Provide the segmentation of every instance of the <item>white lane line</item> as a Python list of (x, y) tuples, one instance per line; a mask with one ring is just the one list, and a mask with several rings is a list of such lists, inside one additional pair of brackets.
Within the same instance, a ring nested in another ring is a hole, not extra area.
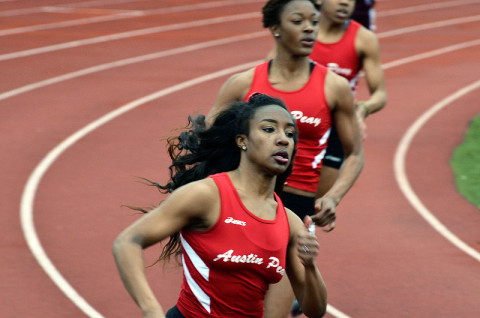
[[(147, 61), (148, 60), (170, 56), (174, 54), (180, 54), (214, 46), (246, 40), (269, 35), (267, 31), (262, 32), (258, 32), (216, 40), (199, 43), (174, 49), (121, 60), (116, 61), (99, 65), (54, 77), (31, 84), (20, 87), (0, 94), (0, 101), (6, 99), (40, 88), (82, 76), (114, 68)], [(386, 69), (433, 56), (444, 54), (453, 51), (473, 46), (478, 45), (480, 40), (472, 40), (474, 41), (465, 42), (457, 44), (415, 55), (383, 64), (382, 67)]]
[(398, 66), (424, 59), (425, 59), (459, 50), (475, 46), (480, 45), (480, 39), (476, 39), (471, 41), (459, 43), (445, 47), (426, 52), (414, 55), (396, 60), (382, 64), (382, 68), (386, 70), (387, 69)]
[(431, 10), (448, 8), (471, 4), (480, 4), (478, 0), (465, 0), (461, 1), (449, 1), (443, 2), (431, 3), (424, 5), (419, 5), (408, 7), (396, 9), (382, 11), (376, 12), (376, 17), (382, 17), (380, 18), (391, 16), (405, 14), (416, 13), (424, 11), (428, 11), (431, 12)]
[[(57, 10), (60, 12), (64, 12), (64, 10), (68, 10), (68, 12), (69, 12), (74, 9), (55, 7), (38, 7), (34, 8), (29, 8), (17, 9), (5, 11), (1, 11), (0, 13), (0, 17), (8, 17), (28, 14), (46, 12), (57, 12)], [(8, 30), (16, 29), (17, 28), (12, 28), (10, 29), (5, 29)], [(2, 32), (6, 30), (2, 30), (0, 34), (1, 36)], [(39, 25), (42, 26), (43, 24)]]
[[(52, 29), (91, 24), (101, 22), (114, 21), (142, 16), (146, 16), (168, 14), (176, 12), (184, 12), (205, 9), (210, 9), (224, 6), (235, 5), (239, 5), (238, 1), (232, 0), (224, 0), (222, 1), (209, 2), (189, 5), (185, 5), (170, 7), (148, 10), (119, 10), (111, 11), (113, 14), (105, 16), (86, 18), (64, 21), (33, 25), (2, 30), (0, 30), (0, 36), (10, 35)], [(0, 16), (6, 16), (23, 13), (52, 12), (71, 12), (75, 10), (75, 8), (63, 7), (41, 7), (39, 8), (17, 10), (8, 15), (8, 12), (0, 12)], [(240, 4), (245, 4), (253, 2), (258, 2), (261, 0), (245, 0)]]
[(126, 3), (134, 3), (139, 1), (137, 0), (94, 0), (92, 1), (87, 1), (72, 3), (68, 3), (62, 4), (60, 5), (68, 7), (79, 8), (93, 6), (102, 6), (115, 4)]
[(47, 79), (12, 90), (0, 94), (0, 101), (9, 98), (37, 89), (72, 79), (102, 71), (125, 66), (146, 61), (165, 57), (199, 50), (211, 47), (242, 41), (249, 40), (260, 37), (265, 37), (270, 34), (266, 31), (261, 31), (259, 32), (252, 33), (209, 41), (168, 50), (116, 61), (91, 67)]
[(422, 24), (409, 27), (401, 28), (395, 30), (387, 31), (378, 34), (377, 36), (379, 39), (387, 37), (391, 37), (408, 33), (421, 31), (455, 25), (459, 24), (475, 22), (480, 20), (480, 15), (476, 15), (472, 16), (465, 17), (457, 18), (435, 22)]
[[(21, 27), (2, 30), (0, 32), (0, 36), (6, 36), (23, 33), (30, 32), (68, 27), (109, 21), (118, 20), (123, 18), (127, 18), (138, 17), (141, 13), (134, 11), (129, 12), (114, 13), (113, 15), (85, 18), (65, 21), (32, 26)], [(75, 9), (66, 9), (61, 12), (70, 11)], [(60, 11), (56, 9), (56, 13)]]
[(327, 304), (327, 312), (333, 316), (337, 318), (352, 318), (329, 304)]
[(179, 30), (184, 29), (223, 23), (256, 18), (260, 17), (260, 12), (253, 12), (251, 13), (239, 14), (228, 16), (218, 17), (174, 24), (137, 30), (118, 33), (114, 34), (79, 40), (52, 45), (26, 50), (9, 53), (0, 55), (0, 61), (35, 55), (50, 52), (94, 44), (140, 36), (169, 31)]
[[(18, 9), (5, 10), (0, 12), (0, 17), (7, 17), (32, 14), (46, 12), (72, 12), (75, 8), (79, 8), (94, 5), (105, 5), (114, 3), (115, 4), (134, 2), (137, 2), (134, 0), (112, 0), (114, 1), (102, 2), (98, 1), (98, 3), (92, 3), (92, 1), (86, 2), (76, 3), (66, 4), (68, 3), (62, 4), (58, 4), (54, 6), (50, 6), (30, 7), (26, 8)], [(38, 26), (45, 25), (42, 24)]]
[(31, 252), (41, 267), (48, 276), (66, 296), (69, 299), (85, 314), (89, 317), (96, 318), (103, 318), (103, 316), (87, 303), (83, 297), (74, 289), (57, 269), (51, 261), (43, 248), (36, 231), (33, 219), (33, 204), (38, 186), (40, 180), (46, 169), (45, 164), (57, 158), (62, 151), (58, 146), (55, 150), (48, 154), (36, 168), (30, 176), (24, 189), (21, 201), (21, 211), (20, 216), (21, 224), (25, 239)]
[(401, 190), (409, 202), (414, 208), (438, 233), (449, 241), (459, 249), (476, 260), (480, 262), (480, 253), (461, 240), (443, 225), (424, 205), (414, 191), (409, 183), (406, 171), (406, 157), (410, 144), (417, 134), (427, 122), (437, 113), (456, 100), (466, 95), (480, 87), (480, 81), (476, 81), (470, 85), (463, 88), (434, 105), (423, 114), (410, 126), (405, 134), (402, 138), (397, 148), (394, 159), (394, 169), (397, 182)]
[[(20, 51), (13, 52), (0, 55), (0, 61), (8, 60), (56, 51), (94, 44), (146, 35), (168, 31), (170, 31), (222, 23), (226, 23), (241, 20), (259, 18), (260, 12), (251, 12), (249, 13), (219, 17), (169, 25), (124, 32), (91, 38), (67, 42), (41, 47)], [(378, 33), (377, 36), (379, 39), (414, 32), (466, 23), (474, 22), (480, 20), (480, 15), (451, 19), (433, 23), (429, 23)]]
[[(396, 177), (402, 191), (412, 205), (427, 221), (427, 222), (457, 247), (469, 255), (480, 261), (480, 254), (471, 248), (452, 233), (435, 218), (432, 213), (427, 210), (426, 209), (415, 194), (409, 185), (404, 168), (404, 162), (399, 163), (399, 167), (403, 167), (403, 171), (395, 173)], [(473, 40), (475, 41), (466, 42), (427, 52), (408, 57), (381, 65), (384, 70), (398, 66), (447, 53), (477, 45), (480, 45), (480, 40)], [(327, 306), (327, 312), (337, 318), (351, 318), (329, 304)], [(476, 82), (476, 86), (478, 87), (480, 82)], [(397, 168), (397, 164), (395, 164), (395, 168)]]
[[(59, 3), (49, 6), (28, 7), (26, 8), (6, 10), (0, 12), (0, 16), (5, 16), (9, 17), (12, 16), (32, 14), (42, 12), (46, 10), (53, 10), (53, 12), (62, 12), (64, 11), (69, 12), (77, 8), (82, 8), (92, 6), (101, 6), (114, 4), (117, 5), (123, 3), (127, 3), (138, 2), (135, 0), (111, 0), (109, 1), (91, 1), (71, 3)], [(17, 0), (0, 0), (0, 2), (15, 1), (19, 1)]]
[[(390, 16), (421, 12), (453, 7), (457, 7), (470, 4), (478, 4), (478, 0), (462, 0), (460, 1), (451, 1), (434, 3), (426, 5), (419, 5), (397, 9), (388, 10), (376, 12), (376, 16), (379, 18)], [(208, 8), (212, 8), (234, 4), (239, 4), (238, 0), (225, 0), (221, 1), (208, 2), (196, 4), (186, 5), (149, 10), (116, 10), (120, 13), (122, 12), (126, 13), (131, 12), (142, 16), (158, 14), (163, 14), (184, 11), (190, 11)], [(0, 12), (0, 16), (10, 16), (30, 14), (45, 12), (70, 12), (77, 7), (83, 7), (98, 3), (86, 2), (87, 3), (67, 4), (63, 4), (62, 7), (58, 6), (42, 7), (36, 7), (4, 11)], [(11, 34), (41, 30), (74, 25), (78, 25), (79, 23), (71, 24), (65, 24), (65, 22), (54, 22), (49, 23), (25, 27), (0, 30), (0, 36), (7, 34)], [(96, 20), (90, 21), (87, 19), (80, 19), (74, 21), (84, 21), (80, 24), (85, 24), (98, 22), (103, 20)], [(243, 0), (241, 4), (253, 2), (262, 2), (262, 0)], [(130, 0), (114, 0), (116, 5), (120, 2), (124, 3), (133, 2)], [(117, 16), (113, 20), (128, 18), (128, 16)], [(108, 21), (111, 19), (106, 16), (104, 21)]]

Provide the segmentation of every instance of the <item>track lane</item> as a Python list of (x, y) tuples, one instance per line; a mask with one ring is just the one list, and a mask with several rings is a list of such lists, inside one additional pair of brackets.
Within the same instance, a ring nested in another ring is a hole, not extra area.
[[(153, 122), (148, 121), (148, 125), (144, 125), (146, 120), (153, 116), (150, 114), (158, 114), (158, 110), (154, 111), (158, 106), (153, 105), (147, 108), (152, 109), (152, 113), (140, 116), (140, 120), (135, 120), (135, 118), (128, 120), (117, 128), (121, 131), (128, 132), (123, 135), (130, 135), (131, 131), (129, 130), (136, 130), (132, 128), (137, 126), (141, 127), (140, 131), (133, 136), (140, 138), (142, 138), (142, 145), (144, 142), (143, 138), (145, 138), (143, 134), (147, 131), (149, 132), (148, 136), (152, 137), (158, 135), (158, 123), (155, 117), (151, 119)], [(104, 187), (96, 186), (92, 186), (92, 192), (84, 189), (78, 189), (79, 193), (85, 195), (85, 196), (73, 194), (65, 189), (59, 193), (65, 196), (62, 200), (66, 200), (68, 202), (59, 202), (59, 206), (64, 207), (67, 211), (71, 206), (70, 200), (74, 200), (77, 196), (81, 198), (84, 197), (94, 197), (98, 196), (99, 200), (104, 197), (100, 194), (96, 194), (96, 192), (101, 192), (103, 188), (109, 188), (109, 191), (112, 186), (107, 182)], [(61, 171), (66, 171), (67, 174), (60, 173), (61, 176), (69, 175), (73, 175), (73, 180), (66, 183), (63, 185), (72, 185), (70, 188), (73, 192), (79, 185), (74, 182), (74, 180), (80, 180), (86, 183), (91, 179), (82, 176), (81, 178), (76, 175), (82, 173), (75, 171), (75, 164), (68, 164), (69, 161), (75, 163), (75, 159), (73, 158), (77, 156), (77, 151), (75, 150), (73, 154), (68, 156), (69, 158), (64, 165), (66, 170), (58, 169)], [(43, 191), (40, 195), (45, 196), (45, 207), (47, 210), (52, 201), (53, 202), (59, 201), (57, 197), (52, 195), (55, 191), (59, 192), (57, 188), (59, 184), (62, 184), (63, 179), (57, 179), (53, 176), (52, 176), (46, 178), (53, 178), (53, 180), (45, 181), (47, 186), (45, 194)], [(186, 94), (182, 92), (182, 93), (172, 95), (171, 98), (166, 99), (162, 101), (162, 105), (165, 100), (165, 105), (179, 105), (191, 103), (191, 97), (187, 96), (181, 96)], [(124, 155), (122, 156), (112, 156), (112, 162), (116, 162), (119, 160), (125, 164), (128, 164), (131, 155), (127, 149), (124, 149), (119, 153)], [(211, 91), (211, 85), (206, 85), (198, 89), (194, 89), (190, 91), (193, 96), (199, 96), (206, 91)], [(88, 158), (87, 153), (91, 151), (87, 146), (95, 145), (95, 141), (91, 141), (90, 144), (85, 145), (85, 154), (77, 160), (82, 164), (88, 162)], [(93, 160), (96, 164), (88, 165), (93, 170), (96, 166), (101, 165), (104, 161), (107, 157), (103, 157), (105, 154), (105, 152), (99, 152), (102, 156)], [(144, 155), (148, 156), (152, 150), (158, 148), (159, 141), (155, 139), (155, 143), (151, 143), (151, 148), (147, 143)], [(103, 140), (105, 141), (104, 146), (108, 145), (107, 141), (115, 140), (115, 136), (119, 137), (115, 133), (113, 129), (111, 133), (107, 133)], [(125, 144), (132, 144), (134, 145), (138, 143), (137, 139), (132, 137), (130, 140), (130, 138), (125, 142), (119, 141), (119, 147), (125, 148)], [(140, 187), (136, 192), (132, 191), (137, 194), (131, 198), (137, 200), (137, 195), (144, 197), (145, 195), (143, 187)], [(57, 236), (52, 233), (51, 234), (52, 245), (53, 244), (63, 245), (65, 248), (70, 246), (70, 245), (64, 243), (60, 244), (56, 242)], [(120, 193), (124, 191), (125, 183), (124, 181), (131, 182), (126, 180), (126, 177), (121, 180), (119, 192)], [(136, 168), (158, 166), (153, 162), (146, 162), (144, 166), (143, 164)], [(208, 102), (211, 97), (207, 97), (203, 97), (200, 101), (201, 104), (204, 99), (204, 105), (208, 105)], [(86, 204), (86, 208), (94, 209), (98, 208), (95, 204), (91, 205)], [(83, 218), (89, 219), (88, 217), (84, 217), (76, 216), (81, 219), (79, 221), (89, 222)], [(68, 261), (60, 260), (65, 257), (60, 257), (59, 261), (65, 263), (65, 266), (68, 266)], [(103, 173), (99, 175), (99, 178), (112, 175), (108, 173), (104, 175)], [(117, 172), (121, 173), (128, 170), (120, 170), (116, 171), (110, 171), (113, 173)], [(58, 163), (59, 167), (55, 166), (55, 170), (62, 167), (62, 163)], [(87, 284), (86, 290), (91, 289), (91, 285)], [(119, 203), (112, 200), (108, 203), (114, 204)], [(66, 228), (71, 230), (76, 228), (72, 225), (68, 225), (72, 228)], [(71, 246), (72, 251), (76, 251), (75, 246)], [(139, 160), (140, 154), (139, 156), (135, 156), (135, 160)], [(47, 188), (49, 183), (52, 183), (51, 188)], [(179, 113), (179, 118), (184, 119)], [(92, 179), (97, 179), (94, 174)], [(104, 279), (108, 284), (109, 279)], [(55, 222), (55, 218), (53, 218), (51, 222)], [(63, 233), (70, 233), (68, 230)], [(153, 170), (157, 173), (157, 168)], [(58, 172), (54, 171), (54, 175)], [(88, 264), (81, 263), (86, 266)], [(218, 84), (223, 81), (222, 79)], [(125, 139), (125, 136), (121, 137)], [(80, 153), (84, 153), (81, 150)], [(152, 160), (155, 158), (149, 158)], [(80, 256), (74, 256), (79, 258)], [(71, 276), (76, 276), (77, 272), (76, 274)], [(108, 257), (110, 255), (105, 255)], [(136, 115), (132, 117), (136, 117)], [(130, 191), (126, 192), (130, 193)], [(116, 273), (112, 273), (113, 275)]]

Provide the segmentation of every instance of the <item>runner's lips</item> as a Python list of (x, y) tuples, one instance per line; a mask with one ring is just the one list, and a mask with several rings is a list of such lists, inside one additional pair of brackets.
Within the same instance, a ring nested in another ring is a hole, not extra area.
[(284, 164), (288, 163), (289, 159), (289, 155), (287, 151), (279, 151), (274, 154), (274, 159), (278, 162), (282, 164)]
[(341, 18), (344, 19), (348, 17), (348, 10), (345, 10), (341, 9), (336, 11), (336, 15)]
[(313, 47), (314, 43), (315, 43), (315, 39), (310, 37), (306, 37), (308, 38), (305, 38), (301, 40), (302, 44), (309, 47)]

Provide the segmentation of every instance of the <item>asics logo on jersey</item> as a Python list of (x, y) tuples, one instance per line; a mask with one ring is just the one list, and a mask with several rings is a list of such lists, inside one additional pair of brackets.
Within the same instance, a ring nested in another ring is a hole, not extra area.
[(319, 118), (304, 116), (303, 112), (301, 111), (292, 111), (291, 113), (293, 117), (299, 121), (299, 122), (309, 124), (313, 124), (316, 128), (321, 122), (321, 118)]
[(352, 70), (347, 68), (342, 68), (336, 63), (328, 63), (327, 65), (328, 69), (334, 72), (339, 75), (345, 76), (349, 76), (352, 72)]
[(237, 225), (246, 226), (246, 222), (244, 221), (236, 220), (231, 217), (228, 217), (224, 222), (228, 224), (229, 223)]

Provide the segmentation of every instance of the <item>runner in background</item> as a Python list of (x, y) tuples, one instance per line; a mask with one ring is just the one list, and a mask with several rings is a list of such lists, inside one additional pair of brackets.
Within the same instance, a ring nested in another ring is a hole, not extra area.
[(357, 0), (355, 4), (354, 12), (352, 13), (351, 19), (356, 21), (361, 24), (368, 29), (372, 30), (372, 31), (376, 30), (376, 26), (375, 22), (376, 22), (375, 10), (374, 5), (375, 7), (375, 0)]
[[(312, 1), (320, 12), (319, 29), (313, 50), (309, 58), (313, 60), (348, 80), (353, 93), (355, 93), (360, 76), (363, 72), (369, 92), (369, 98), (365, 100), (357, 100), (355, 105), (358, 122), (364, 139), (367, 137), (365, 121), (366, 117), (382, 109), (387, 104), (387, 94), (385, 86), (384, 76), (380, 60), (380, 45), (375, 34), (351, 18), (357, 2), (353, 0), (317, 0)], [(344, 160), (344, 154), (335, 125), (329, 137), (327, 151), (323, 158), (320, 182), (319, 181), (316, 198), (321, 198), (330, 190), (336, 180)], [(362, 21), (373, 21), (364, 15), (368, 12), (367, 8), (373, 8), (373, 2), (358, 0), (358, 16), (363, 16)], [(276, 45), (267, 56), (267, 60), (275, 59), (276, 53)]]
[[(382, 109), (387, 104), (387, 96), (382, 68), (380, 60), (380, 47), (379, 42), (374, 32), (364, 27), (359, 23), (351, 19), (355, 6), (357, 7), (359, 19), (364, 23), (372, 23), (368, 11), (374, 3), (361, 0), (324, 0), (316, 2), (320, 13), (319, 32), (310, 58), (348, 80), (353, 93), (355, 94), (359, 78), (363, 73), (369, 92), (369, 97), (364, 100), (356, 100), (356, 113), (364, 140), (367, 135), (365, 121), (366, 117)], [(323, 163), (317, 194), (317, 198), (322, 197), (333, 186), (344, 161), (344, 154), (335, 126), (333, 126)]]
[[(313, 1), (320, 13), (318, 32), (310, 59), (326, 67), (335, 73), (347, 79), (354, 94), (362, 70), (365, 75), (365, 79), (369, 90), (369, 98), (363, 101), (357, 100), (355, 104), (356, 116), (364, 138), (366, 138), (366, 132), (365, 117), (382, 109), (387, 101), (383, 72), (380, 61), (380, 49), (377, 37), (373, 32), (351, 19), (356, 4), (354, 0), (319, 0)], [(322, 164), (321, 172), (316, 195), (317, 199), (324, 197), (336, 182), (345, 157), (343, 145), (340, 141), (335, 123), (334, 122)], [(359, 16), (369, 12), (365, 9), (370, 5), (362, 0), (359, 0), (357, 8)], [(268, 56), (267, 60), (275, 59), (278, 50), (276, 41), (275, 46)], [(295, 316), (301, 314), (301, 310), (296, 302), (291, 313)], [(364, 23), (371, 21), (369, 17), (363, 16)], [(285, 317), (284, 310), (279, 317)], [(302, 207), (301, 211), (307, 211), (306, 207)], [(288, 205), (289, 201), (285, 198), (284, 202)], [(292, 206), (293, 211), (300, 210)], [(277, 307), (281, 309), (281, 304)]]

